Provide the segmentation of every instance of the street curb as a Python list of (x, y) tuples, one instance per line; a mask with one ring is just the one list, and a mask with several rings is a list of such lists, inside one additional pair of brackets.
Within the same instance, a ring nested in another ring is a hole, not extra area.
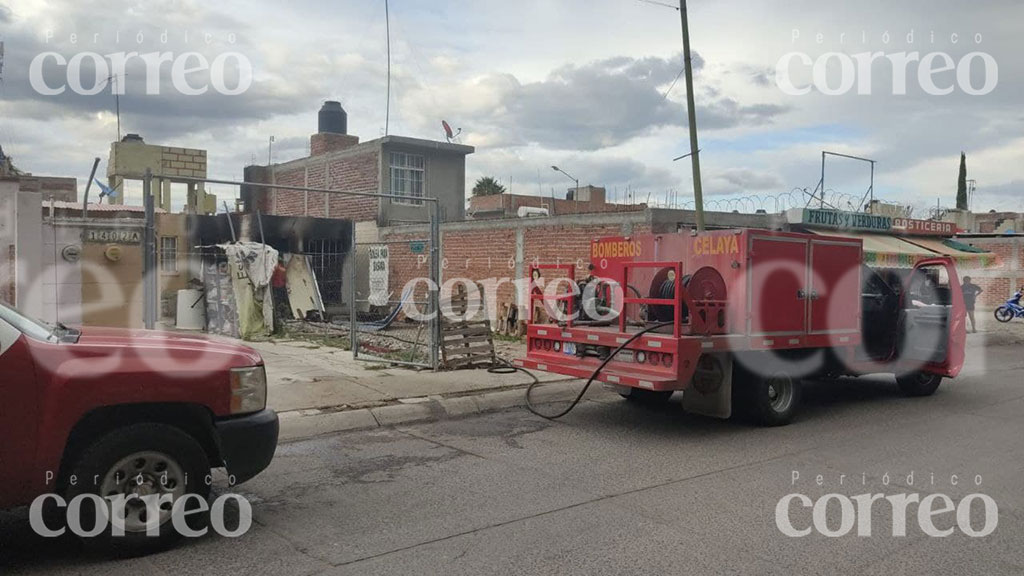
[[(280, 414), (279, 443), (286, 443), (334, 433), (406, 424), (443, 420), (526, 406), (525, 386), (521, 388), (450, 397), (430, 397), (419, 399), (414, 403), (400, 403), (383, 406), (324, 413), (303, 413), (308, 411), (293, 411)], [(578, 395), (582, 385), (579, 381), (557, 381), (543, 384), (532, 393), (535, 404), (570, 401)], [(600, 387), (592, 387), (587, 394), (598, 394)]]

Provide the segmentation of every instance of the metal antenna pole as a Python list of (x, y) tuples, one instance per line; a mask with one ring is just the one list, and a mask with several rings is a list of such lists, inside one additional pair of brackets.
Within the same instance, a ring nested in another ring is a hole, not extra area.
[(225, 214), (228, 222), (232, 240), (232, 243), (236, 243), (237, 239), (232, 219), (231, 218), (231, 214), (226, 201), (223, 201), (223, 206), (225, 210)]
[(824, 182), (825, 174), (825, 166), (826, 152), (823, 150), (822, 155), (821, 180), (820, 178), (821, 196), (820, 195), (821, 204), (820, 208), (824, 209), (824, 202), (825, 186)]
[(101, 158), (95, 157), (94, 162), (86, 188), (84, 193), (82, 213), (83, 221), (88, 215), (88, 201), (90, 189), (98, 167)]
[(385, 128), (385, 136), (389, 135), (390, 98), (391, 88), (391, 57), (390, 34), (389, 1), (385, 0), (386, 30), (387, 54), (387, 92)]
[(693, 88), (692, 64), (686, 4), (686, 0), (680, 0), (679, 12), (680, 13), (684, 54), (685, 83), (686, 87), (689, 131), (691, 152), (697, 231), (704, 232), (704, 210), (702, 196), (702, 188), (700, 170), (694, 94)]

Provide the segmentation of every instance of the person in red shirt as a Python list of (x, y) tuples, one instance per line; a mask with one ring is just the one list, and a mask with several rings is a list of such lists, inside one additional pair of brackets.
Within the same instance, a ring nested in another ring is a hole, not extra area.
[(271, 285), (275, 316), (275, 325), (279, 325), (278, 321), (288, 316), (289, 304), (287, 285), (287, 271), (284, 265), (284, 261), (283, 257), (279, 257), (278, 261), (272, 273), (271, 280)]

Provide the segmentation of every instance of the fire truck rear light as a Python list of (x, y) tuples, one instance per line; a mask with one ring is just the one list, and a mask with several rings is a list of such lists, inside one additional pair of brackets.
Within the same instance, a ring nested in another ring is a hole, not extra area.
[(644, 363), (646, 360), (647, 356), (646, 352), (640, 350), (635, 353), (635, 359), (637, 363)]
[(557, 352), (561, 351), (561, 342), (556, 340), (553, 344), (553, 350)]
[(543, 343), (544, 350), (551, 350), (552, 346), (552, 341), (548, 340), (544, 340)]
[(663, 354), (662, 357), (662, 364), (666, 367), (670, 367), (672, 364), (672, 355), (668, 354)]
[(652, 352), (648, 354), (648, 360), (650, 364), (654, 365), (658, 364), (660, 358), (658, 353), (656, 352)]

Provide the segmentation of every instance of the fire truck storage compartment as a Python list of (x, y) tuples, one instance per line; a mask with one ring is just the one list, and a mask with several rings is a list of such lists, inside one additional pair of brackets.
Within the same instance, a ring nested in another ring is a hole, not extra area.
[(749, 280), (747, 325), (749, 334), (753, 335), (858, 334), (860, 330), (860, 272), (862, 253), (860, 242), (845, 239), (796, 235), (766, 235), (751, 233), (749, 240)]
[[(860, 240), (833, 236), (744, 229), (713, 231), (697, 235), (687, 233), (600, 238), (593, 240), (591, 253), (595, 274), (623, 285), (625, 297), (664, 298), (671, 295), (671, 264), (680, 262), (683, 286), (694, 302), (714, 299), (724, 301), (724, 310), (717, 310), (706, 327), (709, 333), (745, 334), (755, 336), (849, 335), (841, 340), (844, 344), (855, 344), (861, 337), (861, 284), (862, 248)], [(648, 321), (672, 319), (671, 305), (651, 304)], [(690, 321), (690, 311), (683, 307), (681, 317), (685, 325)], [(638, 316), (628, 303), (627, 317), (631, 319)], [(663, 261), (666, 267), (649, 266)], [(620, 309), (623, 303), (612, 303)]]

